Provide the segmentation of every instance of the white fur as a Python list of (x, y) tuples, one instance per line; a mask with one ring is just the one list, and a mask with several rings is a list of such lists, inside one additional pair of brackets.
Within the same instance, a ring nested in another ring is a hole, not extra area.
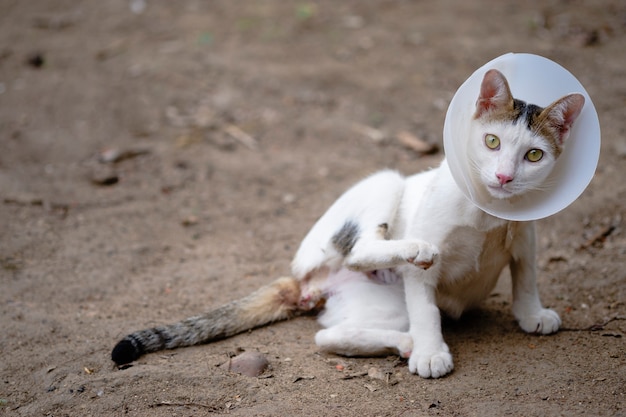
[[(472, 204), (457, 188), (445, 160), (439, 168), (405, 178), (392, 171), (383, 171), (364, 180), (346, 192), (317, 222), (303, 241), (292, 263), (294, 275), (303, 281), (303, 298), (315, 294), (327, 298), (325, 309), (318, 320), (325, 328), (316, 334), (316, 343), (324, 350), (350, 356), (383, 354), (392, 351), (409, 358), (409, 370), (426, 378), (443, 376), (453, 370), (452, 357), (441, 333), (440, 310), (454, 317), (459, 317), (462, 312), (477, 305), (490, 294), (504, 266), (510, 265), (513, 278), (513, 311), (523, 330), (545, 334), (555, 332), (561, 321), (555, 312), (543, 308), (538, 297), (535, 281), (535, 263), (534, 224), (508, 222), (488, 215)], [(333, 247), (332, 238), (348, 219), (359, 225), (360, 233), (351, 251), (345, 258)], [(382, 237), (379, 225), (388, 224), (388, 234)], [(329, 275), (320, 283), (314, 280), (320, 273)], [(415, 265), (431, 263), (432, 267), (425, 270)], [(370, 271), (388, 270), (373, 276)]]

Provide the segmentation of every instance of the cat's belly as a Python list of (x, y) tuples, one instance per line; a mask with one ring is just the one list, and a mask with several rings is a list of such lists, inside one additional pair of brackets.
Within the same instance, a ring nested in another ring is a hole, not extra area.
[(453, 318), (457, 318), (466, 310), (477, 307), (487, 298), (494, 288), (503, 269), (509, 263), (511, 256), (507, 246), (507, 226), (505, 225), (484, 233), (468, 227), (459, 227), (452, 232), (440, 248), (441, 254), (442, 269), (437, 289), (437, 304), (443, 312)]

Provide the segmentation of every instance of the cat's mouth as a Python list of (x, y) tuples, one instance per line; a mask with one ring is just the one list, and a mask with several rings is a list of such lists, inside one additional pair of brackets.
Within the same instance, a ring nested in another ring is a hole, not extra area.
[(512, 197), (514, 194), (512, 191), (508, 190), (501, 185), (487, 185), (487, 188), (492, 197), (499, 199), (504, 199)]

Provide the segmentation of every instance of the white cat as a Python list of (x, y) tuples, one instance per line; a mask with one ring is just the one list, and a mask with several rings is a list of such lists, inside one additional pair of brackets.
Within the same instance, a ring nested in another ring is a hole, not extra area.
[[(457, 187), (445, 159), (438, 168), (406, 178), (393, 171), (384, 171), (363, 180), (338, 199), (313, 227), (303, 241), (292, 263), (293, 278), (281, 278), (247, 297), (175, 324), (138, 331), (125, 337), (113, 348), (112, 359), (119, 364), (131, 362), (144, 353), (216, 340), (309, 310), (320, 309), (319, 322), (325, 328), (316, 333), (315, 340), (322, 350), (350, 356), (369, 356), (394, 352), (408, 359), (409, 371), (425, 378), (439, 378), (453, 371), (453, 360), (441, 331), (440, 311), (454, 318), (481, 303), (491, 292), (504, 267), (510, 266), (513, 283), (513, 312), (523, 330), (530, 333), (550, 334), (557, 331), (561, 323), (558, 313), (542, 307), (536, 285), (535, 225), (531, 222), (513, 222), (494, 217), (477, 208)], [(570, 94), (543, 108), (512, 98), (506, 78), (496, 70), (490, 70), (484, 76), (467, 140), (474, 184), (493, 199), (509, 199), (542, 186), (567, 141), (571, 127), (585, 103), (581, 94)]]

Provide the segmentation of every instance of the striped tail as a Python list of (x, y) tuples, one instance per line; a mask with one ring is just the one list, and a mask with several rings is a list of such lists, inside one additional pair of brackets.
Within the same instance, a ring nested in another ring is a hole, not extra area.
[(131, 333), (118, 342), (112, 352), (111, 358), (118, 365), (127, 364), (137, 359), (144, 354), (165, 349), (171, 349), (205, 343), (229, 337), (239, 333), (277, 321), (288, 319), (299, 311), (300, 287), (298, 280), (286, 277), (280, 278), (258, 290), (246, 297), (227, 304), (201, 315), (188, 318), (180, 322), (168, 325), (155, 327)]

